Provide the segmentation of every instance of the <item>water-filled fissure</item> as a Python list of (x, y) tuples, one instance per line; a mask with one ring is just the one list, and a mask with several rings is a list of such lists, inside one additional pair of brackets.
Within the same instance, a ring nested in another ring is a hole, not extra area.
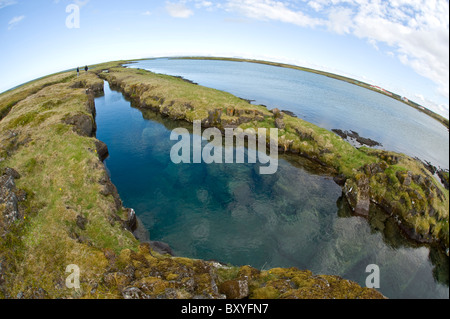
[(162, 117), (152, 111), (134, 108), (120, 93), (110, 89), (105, 81), (105, 95), (96, 99), (97, 137), (108, 145), (110, 155), (105, 163), (125, 205), (134, 209), (150, 233), (151, 239), (168, 243), (176, 255), (218, 261), (235, 265), (249, 265), (264, 269), (276, 267), (294, 267), (311, 270), (315, 273), (338, 275), (365, 285), (367, 264), (378, 264), (381, 272), (381, 292), (390, 298), (448, 298), (448, 260), (424, 247), (413, 247), (399, 235), (383, 213), (373, 215), (375, 219), (380, 221), (378, 228), (361, 217), (352, 216), (341, 197), (341, 189), (331, 178), (314, 170), (313, 166), (297, 157), (280, 157), (278, 173), (271, 175), (259, 175), (258, 164), (173, 164), (170, 158), (170, 150), (176, 142), (169, 139), (172, 129), (188, 124)]

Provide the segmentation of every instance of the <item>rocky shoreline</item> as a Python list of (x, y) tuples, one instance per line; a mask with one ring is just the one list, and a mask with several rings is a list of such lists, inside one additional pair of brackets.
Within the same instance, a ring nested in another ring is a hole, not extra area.
[(357, 132), (353, 131), (343, 131), (339, 129), (333, 129), (332, 131), (341, 137), (345, 140), (350, 141), (355, 141), (361, 146), (365, 145), (366, 146), (373, 147), (378, 146), (382, 146), (382, 144), (369, 138), (365, 138), (361, 136)]

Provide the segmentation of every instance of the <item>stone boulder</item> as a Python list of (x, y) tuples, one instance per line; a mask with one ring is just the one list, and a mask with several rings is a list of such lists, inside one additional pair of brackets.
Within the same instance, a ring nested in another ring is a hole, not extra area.
[(357, 174), (355, 180), (351, 179), (347, 180), (344, 186), (344, 193), (351, 207), (355, 214), (364, 217), (368, 217), (369, 213), (370, 203), (370, 191), (369, 178), (364, 174)]
[(78, 134), (82, 136), (92, 137), (94, 135), (95, 129), (95, 124), (92, 117), (86, 114), (78, 114), (70, 117), (65, 120), (65, 124), (73, 125), (74, 127), (74, 131)]
[(248, 297), (249, 295), (249, 290), (248, 281), (246, 280), (229, 280), (224, 282), (219, 285), (219, 292), (226, 295), (227, 299), (243, 299)]
[(102, 162), (109, 156), (109, 153), (107, 145), (104, 142), (97, 140), (95, 142), (97, 154), (98, 154), (99, 158)]

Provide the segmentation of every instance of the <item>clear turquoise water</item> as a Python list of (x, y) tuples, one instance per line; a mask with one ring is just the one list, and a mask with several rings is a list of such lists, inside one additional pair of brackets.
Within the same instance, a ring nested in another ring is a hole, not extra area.
[(428, 161), (438, 167), (449, 169), (449, 132), (443, 125), (426, 115), (394, 99), (349, 83), (315, 74), (297, 70), (254, 63), (224, 61), (155, 59), (136, 62), (128, 66), (149, 70), (158, 73), (180, 76), (205, 86), (229, 92), (237, 96), (254, 101), (253, 103), (267, 105), (270, 109), (276, 107), (294, 112), (297, 116), (326, 129), (354, 130), (362, 136), (370, 138), (382, 143), (385, 149), (402, 153)]
[(98, 138), (108, 144), (110, 156), (105, 163), (126, 207), (134, 208), (150, 233), (151, 240), (168, 242), (178, 256), (215, 260), (236, 265), (251, 265), (258, 268), (289, 267), (309, 269), (315, 273), (339, 275), (365, 286), (366, 266), (370, 264), (378, 264), (381, 274), (381, 292), (391, 298), (448, 298), (448, 259), (426, 248), (412, 247), (397, 234), (389, 222), (384, 226), (377, 226), (377, 221), (385, 218), (384, 214), (372, 215), (372, 224), (359, 217), (353, 217), (340, 201), (341, 189), (328, 177), (322, 176), (297, 157), (281, 158), (278, 173), (271, 175), (261, 176), (257, 165), (243, 164), (173, 164), (170, 160), (170, 149), (176, 142), (169, 139), (171, 130), (184, 124), (165, 119), (150, 111), (141, 111), (130, 106), (120, 93), (111, 90), (105, 82), (105, 95), (96, 99)]

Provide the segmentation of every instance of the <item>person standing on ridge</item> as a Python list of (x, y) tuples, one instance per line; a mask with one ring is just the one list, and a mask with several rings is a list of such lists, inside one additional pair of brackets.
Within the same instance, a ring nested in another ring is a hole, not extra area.
[(86, 64), (85, 68), (85, 72), (88, 72), (88, 66)]
[(79, 71), (80, 73), (79, 67), (77, 67), (77, 77), (79, 77)]

